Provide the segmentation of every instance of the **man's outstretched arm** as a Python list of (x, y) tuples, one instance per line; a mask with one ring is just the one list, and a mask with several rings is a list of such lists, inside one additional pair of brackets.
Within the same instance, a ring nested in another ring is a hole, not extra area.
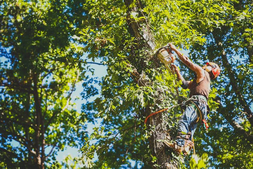
[(190, 69), (196, 73), (197, 77), (197, 83), (198, 83), (204, 79), (205, 73), (204, 75), (204, 70), (199, 65), (195, 64), (191, 61), (190, 60), (187, 56), (185, 56), (177, 49), (176, 48), (174, 45), (170, 43), (171, 44), (169, 44), (171, 48), (178, 56), (181, 61)]

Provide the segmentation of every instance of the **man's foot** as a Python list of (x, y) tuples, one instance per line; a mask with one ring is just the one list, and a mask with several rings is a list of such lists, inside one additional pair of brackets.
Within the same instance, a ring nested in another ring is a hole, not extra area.
[(176, 144), (178, 143), (175, 143), (177, 142), (171, 143), (166, 140), (162, 141), (169, 147), (173, 149), (179, 154), (184, 153), (185, 155), (189, 155), (191, 150), (194, 146), (194, 143), (193, 142), (189, 140), (185, 140), (185, 142), (184, 146), (180, 146)]
[(165, 166), (166, 169), (177, 169), (179, 167), (176, 167), (176, 166), (172, 164), (166, 163)]
[(191, 150), (192, 148), (193, 150), (194, 144), (193, 142), (189, 140), (185, 140), (185, 143), (183, 147), (183, 152), (185, 155), (189, 155)]
[(172, 143), (167, 141), (167, 140), (162, 141), (164, 142), (164, 144), (173, 149), (179, 154), (183, 153), (182, 152), (182, 147), (177, 145), (177, 143), (175, 142)]

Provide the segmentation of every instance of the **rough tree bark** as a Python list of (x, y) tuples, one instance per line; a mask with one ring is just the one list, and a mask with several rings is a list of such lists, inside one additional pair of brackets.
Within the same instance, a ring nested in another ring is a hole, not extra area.
[(43, 121), (42, 116), (41, 103), (38, 91), (38, 75), (35, 73), (33, 77), (34, 83), (34, 97), (35, 103), (36, 119), (35, 140), (35, 146), (36, 158), (36, 162), (37, 168), (44, 168), (44, 163), (42, 162), (41, 153), (43, 154), (45, 152), (41, 151), (43, 152), (40, 151), (41, 145), (41, 137), (44, 133), (41, 132), (41, 128), (42, 122)]
[[(166, 132), (167, 132), (163, 117), (162, 118), (162, 114), (157, 114), (157, 115), (153, 117), (148, 121), (148, 125), (151, 126), (155, 126), (155, 127), (149, 140), (150, 147), (152, 152), (153, 156), (156, 156), (157, 161), (156, 162), (157, 165), (151, 166), (154, 168), (169, 168), (170, 158), (166, 153), (166, 149), (164, 143), (158, 140), (164, 140), (166, 137)], [(137, 40), (145, 42), (143, 46), (147, 48), (151, 51), (152, 51), (156, 48), (155, 44), (154, 39), (150, 31), (150, 29), (147, 23), (148, 22), (141, 23), (142, 24), (140, 27), (140, 23), (131, 18), (131, 13), (134, 12), (139, 12), (142, 6), (139, 1), (136, 1), (136, 3), (132, 9), (130, 6), (133, 2), (133, 0), (124, 0), (125, 3), (128, 8), (127, 20), (128, 22), (129, 27), (129, 31)], [(134, 72), (132, 72), (135, 76), (136, 79), (137, 77), (136, 83), (137, 81), (139, 85), (148, 85), (148, 83), (144, 80), (146, 79), (140, 79), (140, 73), (136, 70), (138, 69), (134, 69)], [(145, 110), (144, 114), (147, 115), (151, 114), (151, 110), (150, 107), (146, 107)], [(159, 102), (159, 98), (157, 98), (158, 103)]]

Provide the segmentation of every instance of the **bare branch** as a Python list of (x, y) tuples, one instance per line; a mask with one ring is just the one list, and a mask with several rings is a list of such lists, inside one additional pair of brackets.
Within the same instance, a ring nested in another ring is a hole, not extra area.
[[(221, 113), (228, 122), (238, 134), (242, 136), (246, 139), (251, 143), (253, 143), (253, 135), (248, 132), (238, 123), (234, 120), (233, 121), (233, 117), (229, 115), (234, 114), (235, 114), (235, 113), (223, 111), (221, 111)], [(221, 104), (220, 107), (221, 110), (226, 109), (222, 107), (223, 106)], [(223, 113), (224, 112), (226, 113)]]
[(45, 158), (45, 161), (50, 155), (51, 157), (51, 153), (52, 154), (54, 149), (56, 149), (54, 148), (58, 146), (56, 145), (54, 145), (48, 154)]
[(85, 63), (90, 64), (101, 65), (105, 66), (106, 65), (102, 63), (92, 62), (87, 62)]
[(237, 83), (237, 79), (236, 78), (235, 73), (232, 69), (231, 65), (230, 65), (225, 52), (223, 48), (222, 57), (223, 63), (228, 70), (228, 75), (231, 81), (231, 83), (232, 87), (235, 92), (235, 93), (238, 97), (239, 101), (245, 112), (249, 121), (253, 127), (253, 114), (243, 95), (241, 92)]

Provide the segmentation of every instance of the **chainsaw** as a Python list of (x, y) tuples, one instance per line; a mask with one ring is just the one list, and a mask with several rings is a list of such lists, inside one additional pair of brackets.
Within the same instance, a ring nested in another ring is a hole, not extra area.
[(156, 49), (155, 56), (157, 56), (158, 57), (160, 61), (164, 64), (167, 69), (170, 70), (170, 66), (169, 68), (170, 64), (171, 64), (175, 61), (176, 57), (172, 54), (172, 51), (169, 45), (165, 45), (167, 46), (164, 46), (160, 48), (157, 51)]

